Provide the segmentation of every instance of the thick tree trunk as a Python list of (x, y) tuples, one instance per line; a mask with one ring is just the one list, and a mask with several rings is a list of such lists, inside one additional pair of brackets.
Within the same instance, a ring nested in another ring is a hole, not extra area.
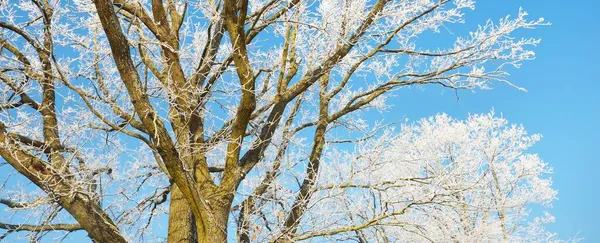
[(211, 202), (207, 204), (212, 209), (204, 209), (207, 216), (203, 219), (196, 219), (193, 214), (189, 205), (183, 194), (176, 185), (172, 185), (171, 194), (168, 233), (168, 243), (197, 243), (214, 243), (227, 242), (227, 226), (230, 204), (226, 201)]
[[(212, 211), (206, 219), (197, 219), (196, 224), (198, 227), (198, 243), (220, 243), (227, 242), (227, 224), (229, 213), (229, 204), (221, 206), (214, 207)], [(217, 206), (214, 203), (213, 206)]]
[(168, 227), (168, 243), (193, 243), (197, 242), (197, 237), (196, 228), (192, 211), (187, 201), (182, 193), (176, 185), (172, 185), (171, 192)]

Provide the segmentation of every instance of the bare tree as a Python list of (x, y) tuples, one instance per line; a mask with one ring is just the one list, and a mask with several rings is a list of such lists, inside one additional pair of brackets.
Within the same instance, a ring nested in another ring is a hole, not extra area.
[[(439, 164), (424, 158), (393, 164), (375, 155), (388, 149), (385, 145), (358, 155), (370, 159), (370, 166), (364, 166), (360, 160), (337, 161), (327, 153), (343, 152), (345, 143), (360, 145), (379, 138), (387, 126), (360, 120), (363, 111), (389, 109), (384, 99), (404, 86), (437, 85), (453, 90), (487, 89), (494, 82), (508, 83), (505, 68), (535, 58), (529, 47), (538, 44), (540, 40), (510, 36), (516, 30), (545, 25), (544, 19), (530, 21), (521, 9), (516, 17), (489, 21), (453, 43), (440, 42), (435, 48), (420, 48), (419, 36), (464, 22), (463, 11), (474, 9), (473, 0), (405, 1), (377, 0), (300, 1), (256, 0), (189, 1), (183, 0), (92, 0), (13, 0), (0, 3), (0, 88), (0, 156), (4, 159), (1, 203), (10, 209), (12, 223), (0, 223), (4, 236), (23, 231), (32, 240), (83, 230), (96, 242), (154, 241), (166, 238), (170, 242), (276, 241), (281, 242), (316, 239), (353, 239), (358, 241), (407, 239), (439, 241), (446, 232), (457, 241), (468, 239), (513, 239), (522, 235), (519, 218), (528, 219), (523, 213), (525, 203), (550, 201), (555, 195), (548, 186), (543, 197), (515, 202), (509, 200), (524, 181), (540, 178), (546, 170), (541, 161), (533, 175), (526, 170), (516, 174), (495, 172), (494, 164), (510, 165), (516, 158), (494, 156), (517, 156), (524, 149), (516, 144), (489, 144), (489, 148), (507, 148), (512, 152), (490, 151), (476, 146), (459, 154), (461, 161), (479, 160), (485, 152), (490, 164), (455, 165), (451, 143), (437, 148), (445, 151)], [(362, 174), (405, 167), (406, 162), (415, 168), (384, 180), (372, 181), (359, 179)], [(168, 235), (155, 235), (153, 227), (168, 219)], [(515, 142), (490, 131), (489, 139), (506, 143)], [(500, 238), (484, 232), (500, 224)], [(449, 229), (457, 218), (462, 230)]]

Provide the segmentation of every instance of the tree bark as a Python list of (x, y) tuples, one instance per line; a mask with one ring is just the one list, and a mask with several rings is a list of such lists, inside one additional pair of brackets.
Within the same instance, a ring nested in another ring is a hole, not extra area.
[(186, 242), (213, 243), (227, 242), (227, 225), (229, 213), (231, 205), (230, 201), (226, 199), (222, 200), (212, 200), (206, 204), (204, 210), (206, 218), (196, 218), (191, 210), (188, 202), (183, 194), (176, 185), (172, 185), (169, 217), (168, 238), (168, 243), (182, 243)]
[(210, 212), (206, 214), (207, 218), (195, 220), (197, 226), (198, 238), (198, 243), (220, 243), (227, 242), (227, 224), (229, 213), (229, 208), (231, 205), (231, 203), (227, 203), (219, 205), (221, 203), (209, 203), (213, 208), (212, 210), (208, 209)]
[(189, 205), (183, 194), (176, 185), (172, 185), (169, 213), (168, 228), (168, 237), (167, 241), (170, 243), (193, 243), (197, 242), (196, 226), (194, 220), (193, 214)]

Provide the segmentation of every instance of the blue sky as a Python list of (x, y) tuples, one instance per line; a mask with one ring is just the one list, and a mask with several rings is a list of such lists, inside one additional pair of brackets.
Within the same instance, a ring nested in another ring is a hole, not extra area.
[(459, 92), (459, 102), (453, 93), (434, 87), (427, 87), (423, 90), (413, 88), (400, 91), (398, 97), (389, 101), (394, 102), (393, 115), (386, 117), (392, 119), (406, 116), (412, 120), (442, 112), (458, 118), (464, 118), (470, 113), (487, 113), (493, 108), (497, 114), (501, 114), (511, 122), (523, 124), (530, 133), (540, 133), (544, 137), (530, 151), (538, 154), (554, 168), (554, 186), (559, 192), (558, 199), (549, 210), (556, 218), (556, 222), (548, 226), (550, 230), (559, 233), (560, 238), (570, 238), (579, 232), (579, 236), (585, 238), (584, 242), (600, 242), (600, 234), (597, 221), (600, 216), (600, 181), (600, 160), (596, 153), (599, 145), (600, 130), (598, 122), (600, 118), (600, 79), (598, 75), (600, 68), (600, 47), (598, 40), (600, 36), (600, 15), (596, 13), (600, 6), (600, 2), (591, 0), (575, 1), (563, 1), (555, 0), (545, 1), (505, 0), (503, 1), (477, 1), (476, 11), (467, 11), (465, 27), (470, 29), (489, 18), (496, 20), (507, 14), (516, 15), (520, 6), (529, 13), (532, 20), (543, 17), (553, 25), (523, 32), (525, 36), (542, 38), (542, 43), (534, 49), (537, 55), (536, 60), (527, 62), (519, 69), (510, 69), (510, 81), (529, 90), (525, 92), (500, 84), (494, 84), (492, 90), (473, 93), (466, 91)]

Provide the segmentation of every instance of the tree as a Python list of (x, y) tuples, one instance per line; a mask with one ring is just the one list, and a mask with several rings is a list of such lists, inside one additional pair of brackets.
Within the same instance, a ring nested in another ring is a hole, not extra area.
[[(307, 239), (311, 237), (333, 235), (332, 239), (339, 238), (342, 233), (348, 238), (369, 239), (386, 242), (406, 241), (411, 242), (445, 242), (559, 242), (553, 234), (544, 230), (543, 224), (553, 220), (548, 213), (529, 222), (527, 205), (532, 204), (548, 205), (556, 197), (556, 191), (550, 187), (553, 182), (545, 176), (553, 171), (536, 155), (523, 152), (539, 140), (540, 135), (528, 135), (522, 126), (508, 125), (506, 119), (495, 117), (493, 113), (483, 115), (472, 115), (465, 121), (454, 120), (444, 114), (421, 120), (416, 123), (402, 126), (400, 132), (387, 131), (379, 138), (357, 143), (355, 152), (332, 151), (324, 156), (329, 163), (324, 166), (310, 206), (313, 210), (305, 215), (306, 231), (293, 239)], [(327, 214), (336, 216), (324, 218)]]
[[(547, 24), (543, 19), (530, 21), (521, 9), (516, 17), (490, 21), (454, 42), (425, 49), (418, 40), (424, 34), (464, 22), (463, 11), (475, 8), (472, 0), (406, 1), (377, 0), (317, 1), (261, 1), (109, 0), (77, 1), (17, 0), (1, 3), (0, 76), (2, 91), (0, 134), (0, 155), (5, 162), (2, 203), (11, 210), (13, 223), (0, 223), (4, 236), (24, 230), (31, 239), (56, 236), (53, 232), (85, 231), (96, 242), (146, 241), (166, 237), (169, 242), (221, 242), (234, 239), (244, 242), (259, 240), (285, 242), (319, 237), (363, 240), (404, 238), (435, 241), (447, 236), (456, 239), (520, 239), (532, 230), (545, 233), (538, 220), (523, 228), (527, 203), (548, 203), (555, 195), (544, 176), (548, 169), (537, 157), (520, 155), (537, 137), (527, 137), (521, 128), (505, 128), (505, 120), (485, 116), (472, 118), (465, 123), (442, 117), (380, 137), (387, 126), (360, 120), (363, 111), (389, 109), (384, 99), (405, 86), (439, 85), (451, 90), (487, 89), (493, 82), (509, 83), (506, 68), (534, 58), (534, 53), (526, 48), (540, 43), (538, 39), (514, 38), (513, 31)], [(168, 236), (158, 236), (152, 233), (161, 221), (168, 221)], [(345, 154), (347, 142), (359, 147), (359, 154)], [(423, 153), (413, 164), (404, 159)], [(437, 138), (455, 136), (456, 141)]]

